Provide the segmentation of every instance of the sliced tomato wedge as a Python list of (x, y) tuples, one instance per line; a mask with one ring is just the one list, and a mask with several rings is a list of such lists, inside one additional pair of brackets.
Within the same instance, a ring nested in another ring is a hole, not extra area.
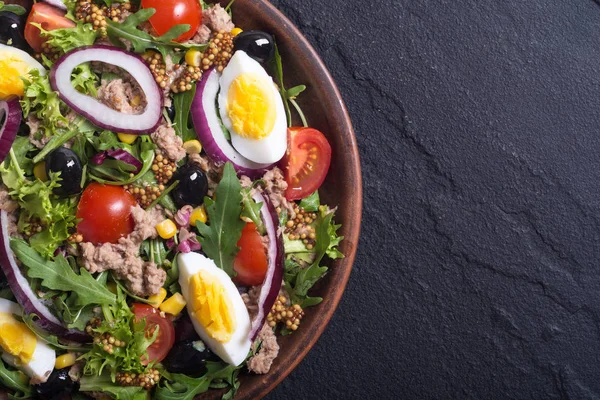
[(49, 31), (62, 28), (69, 28), (77, 26), (74, 22), (65, 17), (66, 13), (65, 12), (47, 4), (39, 2), (33, 5), (32, 9), (27, 19), (24, 34), (26, 40), (35, 52), (41, 53), (43, 49), (43, 44), (46, 40), (46, 38), (42, 37), (40, 29), (31, 23), (37, 23), (45, 30)]
[(247, 223), (242, 231), (242, 235), (237, 244), (240, 249), (234, 261), (234, 270), (238, 273), (233, 279), (233, 281), (244, 286), (256, 286), (262, 284), (265, 278), (267, 272), (268, 266), (267, 254), (261, 240), (261, 236), (258, 231), (255, 223)]
[(312, 128), (296, 127), (288, 128), (288, 148), (286, 154), (280, 164), (284, 170), (286, 183), (289, 183), (285, 196), (288, 200), (299, 200), (308, 196), (317, 190), (322, 184), (325, 179), (331, 163), (331, 146), (323, 134), (319, 131)]
[(142, 362), (145, 366), (150, 362), (160, 362), (165, 358), (174, 344), (175, 338), (175, 331), (173, 323), (167, 317), (162, 317), (160, 311), (149, 305), (135, 302), (132, 306), (132, 310), (135, 315), (137, 322), (146, 318), (146, 336), (151, 337), (158, 325), (159, 331), (157, 338), (148, 348), (148, 360), (142, 358)]

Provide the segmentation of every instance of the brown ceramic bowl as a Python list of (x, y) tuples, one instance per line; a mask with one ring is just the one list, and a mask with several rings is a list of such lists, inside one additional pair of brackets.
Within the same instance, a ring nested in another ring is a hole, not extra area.
[[(340, 300), (349, 278), (359, 238), (362, 204), (362, 186), (359, 156), (351, 121), (340, 94), (331, 76), (319, 56), (297, 28), (280, 12), (266, 0), (236, 0), (232, 8), (235, 23), (244, 30), (259, 29), (275, 34), (283, 61), (286, 87), (304, 84), (309, 88), (298, 99), (312, 127), (320, 130), (327, 136), (332, 148), (332, 164), (327, 178), (320, 191), (322, 201), (337, 208), (336, 221), (342, 224), (341, 233), (345, 238), (340, 249), (346, 258), (329, 263), (330, 271), (313, 289), (311, 294), (323, 297), (323, 301), (319, 306), (308, 308), (299, 331), (279, 339), (281, 350), (269, 373), (261, 376), (248, 375), (242, 376), (237, 399), (253, 399), (263, 397), (287, 376), (303, 358), (316, 342), (330, 320)], [(222, 1), (223, 6), (227, 5), (228, 1)], [(209, 391), (205, 396), (212, 397)]]

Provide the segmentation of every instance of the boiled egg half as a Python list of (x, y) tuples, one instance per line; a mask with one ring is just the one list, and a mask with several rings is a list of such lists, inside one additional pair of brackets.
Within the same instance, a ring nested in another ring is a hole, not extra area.
[(263, 164), (271, 164), (280, 160), (285, 154), (287, 147), (287, 121), (283, 101), (274, 82), (262, 66), (243, 51), (236, 51), (220, 77), (220, 91), (218, 97), (219, 112), (224, 126), (231, 132), (231, 143), (235, 150), (250, 161)]
[(0, 344), (1, 356), (4, 361), (25, 373), (32, 378), (32, 383), (41, 383), (46, 381), (54, 368), (56, 356), (55, 351), (48, 346), (48, 344), (39, 339), (24, 323), (15, 319), (14, 315), (22, 315), (21, 307), (18, 304), (8, 300), (0, 298)]
[(250, 318), (242, 298), (235, 285), (225, 271), (217, 267), (213, 260), (194, 252), (178, 255), (179, 282), (186, 304), (187, 310), (196, 331), (208, 348), (226, 362), (232, 365), (240, 365), (246, 358), (250, 349), (249, 333), (251, 328)]
[(24, 93), (24, 83), (22, 78), (27, 78), (29, 72), (33, 69), (39, 70), (41, 75), (45, 75), (46, 71), (41, 64), (27, 53), (19, 49), (2, 44), (0, 44), (0, 100), (5, 99), (12, 95), (21, 97)]

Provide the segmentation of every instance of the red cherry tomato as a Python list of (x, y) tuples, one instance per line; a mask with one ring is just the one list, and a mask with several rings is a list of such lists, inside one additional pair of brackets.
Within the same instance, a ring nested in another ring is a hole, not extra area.
[(81, 220), (77, 226), (77, 232), (83, 235), (84, 241), (96, 244), (105, 243), (115, 243), (122, 237), (126, 236), (134, 230), (134, 223), (131, 213), (131, 208), (137, 204), (133, 196), (120, 186), (103, 185), (95, 182), (89, 185), (84, 191), (81, 197), (78, 207), (76, 217)]
[(148, 20), (158, 35), (162, 35), (166, 33), (174, 26), (180, 24), (189, 24), (191, 29), (179, 36), (175, 41), (182, 42), (189, 40), (194, 36), (202, 22), (202, 11), (197, 0), (141, 0), (142, 8), (152, 8), (156, 9), (156, 13)]
[(240, 249), (234, 261), (234, 269), (237, 273), (237, 276), (233, 278), (233, 281), (244, 286), (256, 286), (263, 283), (268, 267), (267, 255), (261, 240), (261, 237), (254, 223), (247, 223), (242, 232), (242, 235), (237, 244)]
[(37, 23), (44, 29), (48, 31), (61, 28), (69, 28), (77, 26), (74, 22), (65, 17), (66, 12), (60, 10), (45, 3), (40, 2), (33, 5), (32, 9), (27, 19), (24, 34), (26, 40), (35, 52), (42, 52), (43, 48), (42, 45), (47, 39), (41, 36), (41, 32), (39, 28), (30, 23)]
[(146, 304), (134, 303), (132, 307), (136, 318), (136, 322), (146, 318), (146, 336), (151, 338), (157, 326), (159, 327), (159, 332), (155, 341), (147, 348), (149, 360), (142, 359), (142, 363), (146, 366), (149, 362), (160, 362), (165, 358), (174, 344), (175, 338), (175, 331), (173, 323), (167, 318), (161, 316), (159, 311), (153, 307)]
[(281, 162), (285, 175), (285, 179), (289, 186), (284, 196), (289, 200), (299, 200), (308, 196), (317, 190), (322, 184), (328, 172), (331, 160), (331, 147), (323, 134), (316, 129), (299, 127), (295, 127), (288, 130), (288, 148), (286, 154)]

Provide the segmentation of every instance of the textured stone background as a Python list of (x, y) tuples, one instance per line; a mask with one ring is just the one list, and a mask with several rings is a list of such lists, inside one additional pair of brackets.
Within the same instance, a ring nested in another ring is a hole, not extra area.
[(353, 118), (363, 160), (364, 194), (363, 236), (355, 268), (342, 303), (322, 338), (300, 365), (268, 398), (273, 399), (395, 398), (408, 399), (584, 399), (600, 397), (600, 241), (600, 112), (598, 102), (600, 51), (600, 7), (592, 0), (499, 1), (495, 0), (384, 0), (372, 3), (354, 0), (274, 0), (274, 4), (292, 19), (315, 46), (336, 78)]

